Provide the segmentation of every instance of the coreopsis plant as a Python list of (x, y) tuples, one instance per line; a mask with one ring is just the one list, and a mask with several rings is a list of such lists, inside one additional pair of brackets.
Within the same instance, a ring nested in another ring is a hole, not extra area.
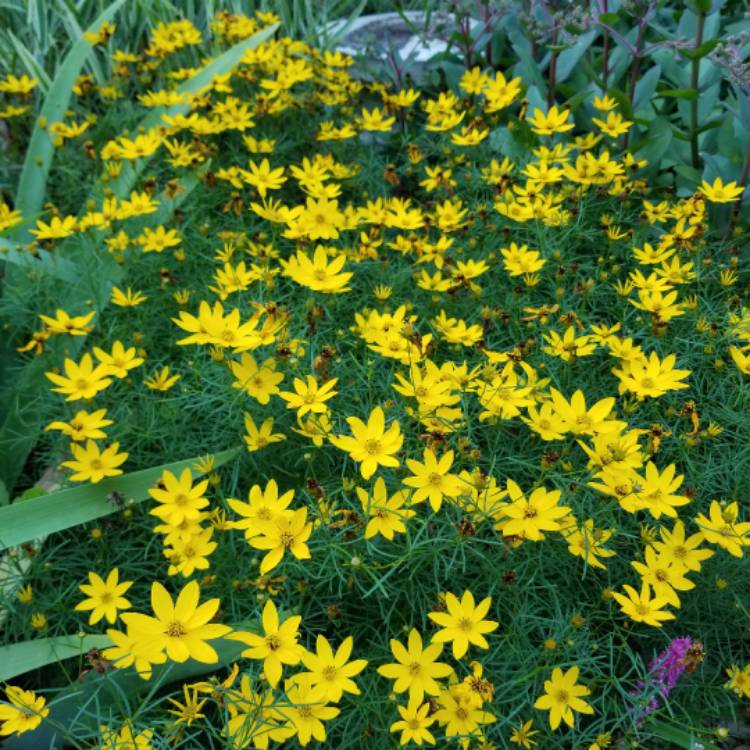
[[(692, 145), (729, 149), (738, 132), (718, 120), (667, 140), (674, 123), (644, 135), (644, 99), (692, 108), (691, 96), (669, 92), (679, 63), (660, 59), (659, 77), (638, 78), (639, 64), (665, 50), (642, 45), (624, 93), (613, 83), (619, 64), (594, 79), (602, 38), (619, 49), (625, 6), (603, 15), (592, 6), (579, 41), (564, 8), (503, 14), (505, 26), (535, 34), (533, 48), (493, 43), (466, 49), (466, 69), (416, 78), (363, 71), (348, 54), (290, 37), (271, 12), (173, 18), (167, 7), (135, 33), (123, 8), (85, 31), (59, 76), (4, 72), (0, 78), (0, 119), (9, 123), (0, 211), (2, 352), (0, 400), (0, 541), (7, 543), (2, 590), (8, 687), (0, 709), (0, 735), (33, 733), (43, 725), (71, 746), (145, 750), (158, 747), (455, 747), (661, 747), (677, 738), (710, 748), (750, 694), (742, 603), (747, 594), (746, 445), (750, 436), (750, 332), (742, 159), (716, 158), (702, 171), (679, 162)], [(717, 39), (672, 45), (701, 83), (701, 112), (713, 99), (704, 53)], [(673, 4), (661, 3), (653, 28), (666, 28)], [(545, 14), (555, 23), (554, 39), (543, 36)], [(726, 117), (744, 111), (739, 101), (726, 102)], [(589, 37), (575, 72), (565, 70)], [(501, 47), (503, 60), (476, 62)], [(713, 8), (700, 28), (713, 35)], [(680, 9), (686, 26), (698, 11)]]

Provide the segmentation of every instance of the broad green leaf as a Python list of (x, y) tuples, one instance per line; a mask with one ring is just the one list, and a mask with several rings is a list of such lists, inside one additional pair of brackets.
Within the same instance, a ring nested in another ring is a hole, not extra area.
[[(203, 68), (176, 89), (179, 94), (194, 94), (210, 84), (214, 77), (228, 72), (238, 65), (245, 52), (254, 49), (272, 36), (278, 27), (278, 24), (273, 24), (262, 29), (250, 37), (239, 42)], [(120, 175), (108, 185), (115, 195), (121, 197), (127, 196), (134, 185), (137, 178), (149, 162), (151, 157), (139, 158), (135, 163), (128, 162), (123, 165)], [(173, 116), (186, 113), (190, 110), (191, 104), (177, 104), (172, 106), (155, 108), (139, 123), (138, 130), (145, 132), (163, 124), (162, 115)], [(101, 184), (94, 188), (94, 193), (99, 194), (103, 192)]]
[[(200, 457), (196, 457), (106, 479), (96, 484), (87, 484), (51, 493), (39, 498), (13, 504), (0, 508), (0, 551), (50, 534), (88, 522), (117, 511), (118, 507), (110, 498), (114, 492), (125, 498), (126, 503), (138, 503), (148, 498), (148, 489), (158, 481), (165, 469), (177, 474), (186, 468), (193, 468)], [(235, 457), (240, 451), (239, 446), (215, 454), (214, 466), (218, 467)]]
[(696, 89), (690, 88), (685, 89), (664, 88), (657, 90), (657, 97), (665, 97), (689, 100), (692, 101), (698, 99), (698, 93)]
[(750, 95), (745, 94), (738, 86), (733, 86), (737, 100), (738, 108), (737, 118), (746, 130), (750, 131)]
[(693, 185), (697, 185), (701, 180), (701, 173), (696, 169), (686, 164), (678, 164), (675, 168), (675, 172), (687, 180)]
[(80, 280), (81, 272), (77, 265), (66, 259), (43, 249), (37, 248), (34, 254), (29, 252), (21, 245), (11, 240), (0, 238), (0, 262), (6, 262), (33, 272), (52, 275), (66, 282), (75, 284)]
[[(212, 665), (189, 660), (183, 663), (171, 663), (155, 666), (151, 680), (142, 680), (132, 668), (108, 671), (102, 674), (90, 671), (60, 699), (51, 704), (49, 717), (35, 731), (5, 739), (3, 745), (4, 750), (37, 750), (55, 747), (60, 727), (94, 734), (101, 722), (97, 711), (86, 710), (86, 706), (110, 705), (119, 703), (123, 696), (133, 696), (178, 682), (183, 683), (195, 680), (209, 673), (214, 673), (238, 660), (246, 645), (237, 641), (226, 639), (218, 639), (210, 643), (218, 654), (218, 661)], [(86, 647), (106, 648), (110, 643), (106, 635), (87, 636)], [(72, 650), (80, 636), (63, 636), (70, 641), (70, 647), (63, 658), (79, 656), (80, 650)], [(254, 630), (253, 626), (247, 623), (230, 624), (233, 629)], [(25, 647), (34, 643), (19, 644), (7, 648)], [(101, 644), (88, 639), (102, 639)], [(47, 664), (58, 660), (53, 656)], [(19, 649), (18, 656), (22, 658), (23, 654)]]
[(703, 748), (703, 750), (721, 750), (718, 746), (701, 738), (700, 740), (690, 731), (665, 722), (651, 719), (647, 725), (653, 734), (677, 747), (687, 750), (698, 750), (698, 748)]
[(72, 635), (38, 639), (0, 647), (0, 681), (7, 681), (19, 675), (40, 667), (66, 659), (83, 655), (92, 648), (101, 648), (111, 645), (111, 640), (105, 635)]
[(581, 36), (574, 44), (570, 46), (560, 53), (557, 61), (556, 74), (556, 79), (558, 83), (564, 82), (574, 70), (583, 56), (600, 33), (599, 28), (594, 28)]
[(661, 76), (661, 66), (657, 64), (651, 68), (639, 78), (635, 88), (633, 110), (637, 111), (649, 104), (654, 94)]
[(646, 136), (646, 145), (638, 151), (638, 157), (647, 160), (650, 167), (658, 168), (660, 161), (669, 148), (673, 136), (672, 127), (665, 118), (659, 117), (653, 121), (648, 129)]
[(4, 506), (8, 504), (10, 499), (8, 490), (4, 483), (5, 482), (0, 481), (0, 506)]
[(618, 13), (608, 12), (599, 15), (597, 20), (600, 22), (611, 26), (619, 20)]
[[(30, 220), (38, 214), (43, 204), (46, 193), (46, 185), (55, 149), (46, 129), (40, 126), (39, 120), (45, 121), (48, 126), (55, 122), (63, 120), (72, 95), (72, 88), (93, 46), (82, 36), (74, 45), (64, 60), (51, 84), (35, 126), (27, 148), (23, 167), (15, 199), (16, 206), (22, 213), (25, 219)], [(114, 0), (87, 30), (93, 33), (99, 29), (104, 21), (110, 21), (125, 0)], [(31, 239), (26, 221), (21, 231), (21, 240), (26, 241)]]
[(681, 55), (691, 60), (698, 60), (704, 57), (714, 50), (719, 43), (719, 39), (713, 39), (705, 42), (696, 48), (694, 49), (686, 49), (684, 48), (679, 50)]

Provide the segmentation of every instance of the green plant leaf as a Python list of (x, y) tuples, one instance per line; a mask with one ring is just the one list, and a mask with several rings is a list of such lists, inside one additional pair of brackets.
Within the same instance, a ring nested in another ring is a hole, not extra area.
[(28, 75), (38, 80), (38, 84), (42, 93), (46, 95), (52, 84), (51, 80), (46, 72), (35, 58), (31, 51), (14, 35), (12, 31), (8, 31), (8, 36), (21, 62), (25, 68)]
[(650, 167), (658, 167), (661, 160), (669, 148), (673, 136), (672, 127), (668, 120), (662, 117), (659, 117), (654, 119), (647, 131), (645, 146), (638, 151), (638, 157), (647, 160)]
[(11, 240), (0, 238), (0, 260), (31, 271), (55, 276), (64, 281), (74, 284), (80, 280), (81, 272), (77, 265), (68, 260), (46, 250), (37, 248), (35, 254), (30, 253), (17, 243)]
[(692, 88), (685, 89), (664, 88), (657, 90), (657, 97), (665, 97), (683, 99), (692, 101), (698, 99), (698, 94), (697, 90)]
[(570, 46), (560, 53), (557, 61), (556, 74), (556, 81), (560, 83), (565, 81), (577, 66), (580, 60), (600, 33), (599, 28), (595, 28), (579, 37), (574, 44)]
[(620, 89), (612, 87), (607, 92), (608, 96), (616, 100), (618, 104), (618, 107), (624, 116), (628, 119), (633, 119), (634, 117), (633, 110), (629, 99), (626, 93)]
[[(200, 456), (106, 479), (96, 484), (88, 484), (54, 492), (38, 498), (0, 508), (0, 551), (116, 512), (118, 508), (109, 498), (114, 491), (126, 498), (126, 502), (131, 504), (143, 501), (148, 497), (148, 490), (168, 468), (173, 474), (194, 466)], [(235, 457), (241, 451), (240, 446), (220, 452), (214, 456), (214, 466), (218, 467)]]
[[(72, 95), (72, 88), (93, 46), (82, 36), (74, 45), (61, 65), (50, 87), (28, 145), (15, 199), (16, 208), (21, 211), (25, 219), (31, 219), (39, 213), (45, 197), (47, 179), (55, 151), (53, 144), (45, 128), (40, 127), (39, 119), (46, 121), (47, 125), (63, 120)], [(114, 0), (87, 30), (92, 33), (98, 30), (104, 21), (110, 21), (125, 0)], [(21, 227), (21, 239), (28, 242), (32, 238), (28, 230), (29, 225), (27, 220)]]
[(6, 681), (26, 672), (60, 660), (79, 656), (94, 648), (101, 648), (111, 645), (111, 641), (107, 635), (71, 635), (37, 639), (0, 647), (0, 681)]
[(651, 101), (661, 76), (661, 66), (657, 64), (652, 67), (645, 73), (640, 78), (636, 84), (634, 97), (633, 110), (637, 111), (644, 107)]
[(699, 740), (692, 732), (665, 722), (651, 719), (648, 723), (649, 729), (658, 737), (669, 742), (673, 745), (688, 750), (696, 750), (699, 748), (706, 750), (721, 750), (718, 746), (704, 739)]
[(697, 60), (703, 58), (716, 48), (719, 42), (719, 39), (712, 39), (703, 43), (695, 49), (680, 49), (679, 51), (681, 55), (691, 60)]
[(599, 15), (597, 20), (600, 22), (611, 26), (619, 20), (618, 13), (608, 12)]

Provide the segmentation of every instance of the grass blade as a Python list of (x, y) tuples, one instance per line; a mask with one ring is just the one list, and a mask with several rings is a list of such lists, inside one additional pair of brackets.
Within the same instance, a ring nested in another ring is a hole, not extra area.
[[(15, 199), (16, 208), (20, 209), (26, 220), (22, 226), (21, 237), (23, 241), (28, 241), (32, 238), (28, 230), (28, 220), (33, 218), (39, 213), (45, 197), (47, 180), (55, 150), (47, 131), (41, 127), (37, 121), (27, 148), (23, 167)], [(93, 47), (82, 35), (76, 42), (61, 65), (51, 85), (39, 115), (49, 124), (62, 120), (69, 105), (72, 94), (72, 87)], [(93, 33), (98, 30), (103, 22), (111, 19), (125, 0), (114, 0), (87, 30)]]
[(38, 61), (34, 57), (30, 50), (14, 35), (12, 31), (8, 31), (8, 36), (14, 48), (28, 75), (37, 79), (39, 83), (39, 87), (44, 95), (48, 93), (52, 85), (52, 81)]
[[(0, 507), (0, 550), (4, 550), (44, 536), (82, 524), (113, 513), (118, 509), (108, 498), (115, 491), (126, 497), (129, 503), (138, 503), (148, 498), (148, 490), (160, 477), (166, 468), (174, 473), (193, 466), (198, 458), (188, 459), (106, 479), (97, 484), (88, 484), (51, 493), (47, 495)], [(235, 457), (240, 451), (239, 446), (215, 454), (214, 466), (218, 467)]]
[(71, 635), (33, 640), (0, 647), (0, 681), (5, 681), (31, 670), (65, 659), (82, 655), (92, 648), (103, 648), (111, 645), (111, 641), (106, 635), (92, 634), (85, 635)]

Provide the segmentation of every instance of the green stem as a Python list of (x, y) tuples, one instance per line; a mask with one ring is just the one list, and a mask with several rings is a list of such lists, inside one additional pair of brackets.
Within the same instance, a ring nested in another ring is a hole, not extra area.
[[(734, 204), (723, 236), (724, 241), (731, 239), (732, 232), (740, 214), (741, 206), (741, 200)], [(748, 145), (741, 173), (738, 184), (744, 187), (747, 187), (748, 178), (750, 178), (750, 145)]]
[[(695, 97), (691, 103), (691, 125), (690, 129), (691, 149), (692, 166), (697, 170), (700, 165), (700, 161), (698, 143), (698, 93), (700, 66), (700, 58), (696, 57), (692, 61), (691, 87), (695, 93)], [(703, 38), (705, 21), (705, 13), (699, 12), (697, 19), (697, 25), (694, 49), (697, 50), (703, 42)]]

